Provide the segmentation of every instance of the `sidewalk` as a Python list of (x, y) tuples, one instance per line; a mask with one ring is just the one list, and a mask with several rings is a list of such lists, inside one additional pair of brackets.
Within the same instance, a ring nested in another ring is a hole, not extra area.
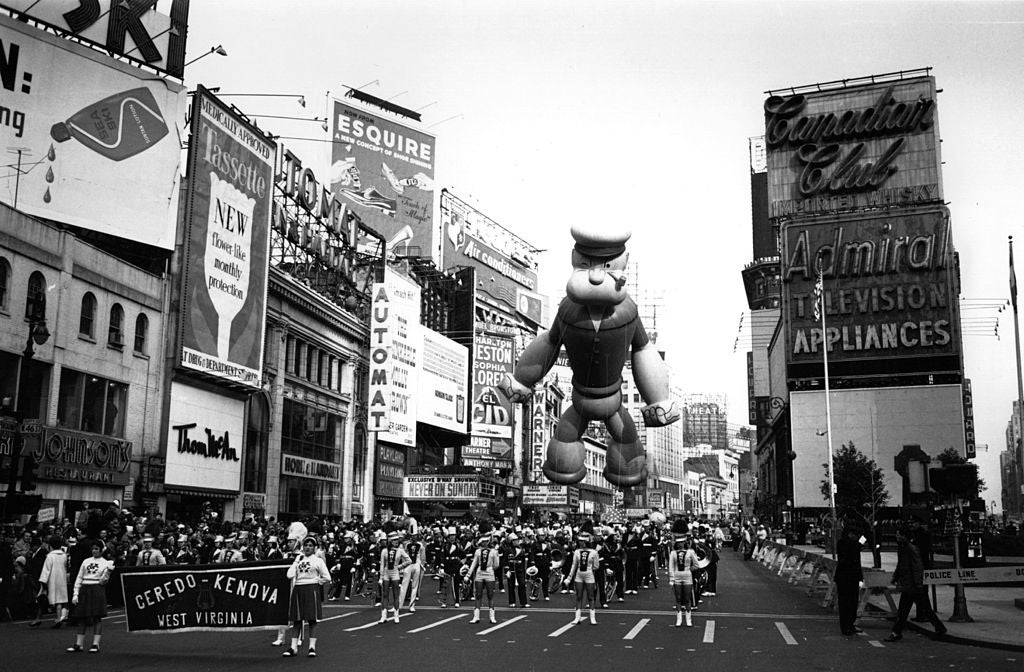
[[(954, 611), (954, 585), (936, 585), (934, 591), (936, 611), (948, 628), (947, 641), (1009, 650), (1024, 651), (1024, 610), (1015, 606), (1015, 599), (1024, 602), (1024, 587), (1009, 585), (1005, 587), (993, 586), (980, 587), (967, 584), (964, 589), (967, 620), (950, 621)], [(881, 569), (872, 570), (873, 558), (870, 552), (863, 552), (861, 562), (865, 572), (881, 572), (890, 576), (896, 565), (897, 556), (895, 551), (883, 551), (881, 555)], [(877, 608), (866, 614), (862, 614), (860, 618), (883, 617), (891, 611), (883, 593), (872, 594), (868, 601), (869, 605)], [(1011, 564), (1024, 566), (1024, 559), (988, 557), (989, 564)], [(907, 627), (930, 635), (933, 631), (929, 623), (920, 624), (910, 620)], [(820, 546), (793, 546), (810, 553), (826, 554)], [(952, 556), (937, 555), (935, 559), (941, 563), (952, 562)], [(892, 598), (898, 603), (899, 595), (895, 594)], [(915, 613), (912, 609), (911, 620)]]

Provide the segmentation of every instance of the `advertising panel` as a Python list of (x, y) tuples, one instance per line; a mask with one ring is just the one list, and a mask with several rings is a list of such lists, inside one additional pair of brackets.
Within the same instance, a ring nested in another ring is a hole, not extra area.
[(244, 437), (244, 401), (230, 398), (173, 381), (171, 386), (165, 479), (167, 485), (237, 492), (240, 488), (242, 442)]
[(499, 392), (498, 385), (506, 374), (511, 375), (514, 364), (514, 338), (478, 332), (474, 338), (473, 401), (471, 432), (474, 436), (493, 437), (511, 439), (512, 433), (512, 413), (511, 402)]
[[(907, 445), (917, 445), (934, 460), (948, 447), (963, 455), (964, 441), (962, 406), (962, 387), (958, 385), (932, 385), (857, 389), (832, 389), (830, 398), (832, 447), (835, 452), (843, 445), (852, 444), (860, 453), (881, 466), (890, 504), (903, 502), (903, 479), (892, 467), (895, 457)], [(827, 462), (828, 437), (822, 435), (825, 428), (825, 395), (823, 391), (795, 391), (790, 394), (792, 450), (797, 455), (793, 461), (794, 507), (828, 507), (828, 501), (820, 489), (827, 476), (823, 465)]]
[(403, 490), (403, 480), (406, 470), (406, 456), (403, 448), (377, 443), (377, 461), (375, 473), (374, 493), (378, 496), (384, 497), (401, 498)]
[(122, 568), (120, 572), (121, 588), (125, 597), (125, 614), (128, 632), (165, 633), (199, 631), (235, 631), (276, 628), (287, 624), (291, 581), (286, 574), (291, 561), (264, 561), (241, 564), (160, 566)]
[(522, 487), (522, 504), (525, 506), (568, 506), (570, 502), (569, 491), (569, 486), (563, 485), (544, 484), (540, 485), (524, 485)]
[(777, 218), (886, 206), (908, 206), (943, 202), (934, 78), (925, 76), (841, 88), (769, 96), (764, 105), (766, 132), (769, 216)]
[(384, 283), (374, 283), (371, 322), (370, 405), (370, 431), (380, 432), (378, 440), (409, 446), (415, 446), (415, 423), (417, 415), (417, 392), (422, 334), (420, 330), (420, 287), (387, 269)]
[(38, 464), (37, 475), (38, 479), (97, 485), (126, 486), (129, 480), (129, 469), (133, 453), (133, 442), (118, 438), (61, 428), (44, 427), (41, 438), (32, 451), (26, 450), (23, 454), (31, 455)]
[[(831, 374), (846, 376), (888, 375), (898, 373), (953, 371), (959, 370), (956, 306), (957, 291), (947, 211), (941, 209), (919, 212), (877, 213), (853, 218), (835, 217), (809, 224), (793, 221), (783, 227), (784, 263), (783, 294), (787, 337), (789, 378), (821, 376), (822, 354), (827, 344)], [(816, 270), (820, 263), (824, 277), (821, 301), (828, 333), (826, 338), (814, 313)], [(867, 367), (869, 361), (888, 362)]]
[(477, 500), (485, 493), (479, 477), (475, 475), (411, 475), (404, 477), (403, 498), (410, 500), (427, 500), (460, 501)]
[(332, 144), (330, 180), (332, 193), (356, 212), (368, 226), (386, 239), (388, 255), (409, 254), (415, 256), (431, 256), (433, 252), (434, 210), (435, 137), (398, 121), (382, 112), (371, 111), (348, 101), (333, 100), (331, 121)]
[(421, 366), (418, 371), (417, 421), (459, 433), (467, 433), (467, 387), (469, 363), (469, 352), (467, 347), (425, 327), (419, 326), (422, 337)]
[(4, 88), (0, 117), (0, 137), (11, 165), (0, 184), (0, 199), (29, 214), (171, 250), (175, 242), (180, 154), (179, 139), (185, 135), (180, 124), (185, 115), (185, 90), (181, 86), (116, 61), (87, 47), (59, 38), (5, 16), (0, 16), (0, 35), (4, 56), (0, 63), (0, 79)]
[(339, 483), (341, 479), (341, 465), (335, 463), (301, 457), (288, 454), (282, 454), (282, 461), (281, 474), (285, 476), (293, 476)]
[(545, 458), (547, 444), (550, 438), (550, 428), (546, 405), (546, 390), (540, 389), (534, 393), (530, 403), (531, 420), (529, 456), (527, 470), (527, 482), (543, 483), (547, 481), (542, 469)]
[[(126, 57), (181, 79), (185, 62), (189, 0), (172, 0), (158, 4), (156, 0), (93, 0), (87, 3), (80, 0), (4, 0), (0, 5), (31, 17), (85, 42), (95, 45), (110, 53)], [(168, 13), (157, 11), (166, 8)]]
[(472, 207), (444, 190), (441, 195), (442, 246), (442, 266), (447, 269), (456, 266), (471, 266), (477, 269), (479, 278), (488, 280), (478, 284), (477, 292), (506, 307), (509, 312), (517, 312), (533, 324), (540, 324), (542, 306), (540, 297), (537, 293), (537, 266), (533, 258), (533, 249), (526, 243)]
[(181, 366), (254, 388), (260, 387), (266, 305), (268, 254), (273, 191), (274, 144), (200, 87), (193, 100), (189, 164), (188, 202), (186, 207), (181, 321), (182, 339)]

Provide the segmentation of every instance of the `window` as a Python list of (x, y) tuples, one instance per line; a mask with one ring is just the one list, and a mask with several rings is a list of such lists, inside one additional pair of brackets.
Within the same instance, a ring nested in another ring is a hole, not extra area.
[(317, 408), (286, 399), (283, 406), (281, 449), (284, 453), (338, 464), (338, 452), (335, 439), (338, 435), (340, 417)]
[(141, 313), (136, 318), (134, 338), (134, 353), (146, 354), (148, 331), (148, 318), (145, 314)]
[(122, 347), (124, 344), (123, 325), (124, 319), (124, 310), (120, 304), (116, 303), (111, 307), (108, 332), (108, 344), (115, 347)]
[(248, 492), (261, 493), (266, 492), (269, 429), (270, 415), (269, 408), (266, 398), (261, 394), (254, 394), (249, 399), (248, 425), (246, 436), (246, 448), (244, 452), (243, 483), (243, 490)]
[(36, 271), (31, 274), (28, 284), (25, 317), (27, 319), (34, 319), (45, 318), (46, 298), (46, 283), (45, 278), (40, 272)]
[(0, 258), (0, 310), (7, 310), (10, 295), (11, 269), (9, 262), (5, 258)]
[(95, 337), (95, 320), (97, 305), (96, 297), (90, 292), (86, 292), (82, 298), (80, 316), (79, 335), (87, 337), (91, 339)]
[(361, 423), (356, 425), (354, 433), (353, 460), (353, 468), (352, 489), (351, 500), (357, 502), (362, 501), (364, 490), (364, 482), (367, 457), (367, 438), (365, 426)]
[(76, 430), (124, 438), (125, 414), (128, 386), (124, 384), (65, 368), (61, 372), (57, 417), (58, 426)]

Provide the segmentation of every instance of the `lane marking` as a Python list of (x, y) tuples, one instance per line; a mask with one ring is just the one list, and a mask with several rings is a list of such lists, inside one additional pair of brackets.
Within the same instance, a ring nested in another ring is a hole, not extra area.
[(528, 616), (524, 614), (508, 620), (500, 622), (492, 627), (476, 633), (478, 635), (485, 635), (501, 629), (527, 617)]
[(453, 621), (466, 617), (468, 613), (461, 613), (454, 616), (408, 631), (411, 634), (416, 633), (440, 626)]
[(787, 626), (782, 622), (775, 622), (774, 624), (787, 644), (788, 645), (798, 645), (797, 641), (790, 632)]
[(554, 631), (547, 636), (550, 637), (557, 637), (563, 634), (572, 628), (575, 627), (576, 623), (575, 621), (570, 621), (569, 623)]
[(650, 621), (650, 619), (645, 618), (639, 620), (637, 624), (622, 638), (626, 640), (631, 640), (635, 638), (640, 632)]
[(703, 643), (707, 644), (714, 643), (715, 631), (715, 620), (707, 620), (703, 637)]
[(354, 611), (347, 613), (329, 617), (320, 619), (320, 622), (324, 622), (343, 618), (354, 615), (361, 612)]
[[(386, 625), (391, 624), (398, 625), (393, 622), (393, 616), (389, 616), (382, 624), (380, 621), (374, 621), (364, 625), (345, 629), (344, 631), (347, 632), (355, 631), (369, 628), (378, 625)], [(399, 618), (409, 615), (407, 614), (400, 614)]]

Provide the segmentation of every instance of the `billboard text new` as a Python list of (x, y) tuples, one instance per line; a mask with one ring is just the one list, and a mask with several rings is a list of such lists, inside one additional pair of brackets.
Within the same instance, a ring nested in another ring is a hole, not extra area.
[(260, 387), (266, 305), (268, 257), (273, 188), (274, 143), (200, 87), (194, 98), (189, 153), (189, 207), (185, 213), (185, 237), (181, 321), (182, 342), (180, 362), (182, 366), (250, 387)]

